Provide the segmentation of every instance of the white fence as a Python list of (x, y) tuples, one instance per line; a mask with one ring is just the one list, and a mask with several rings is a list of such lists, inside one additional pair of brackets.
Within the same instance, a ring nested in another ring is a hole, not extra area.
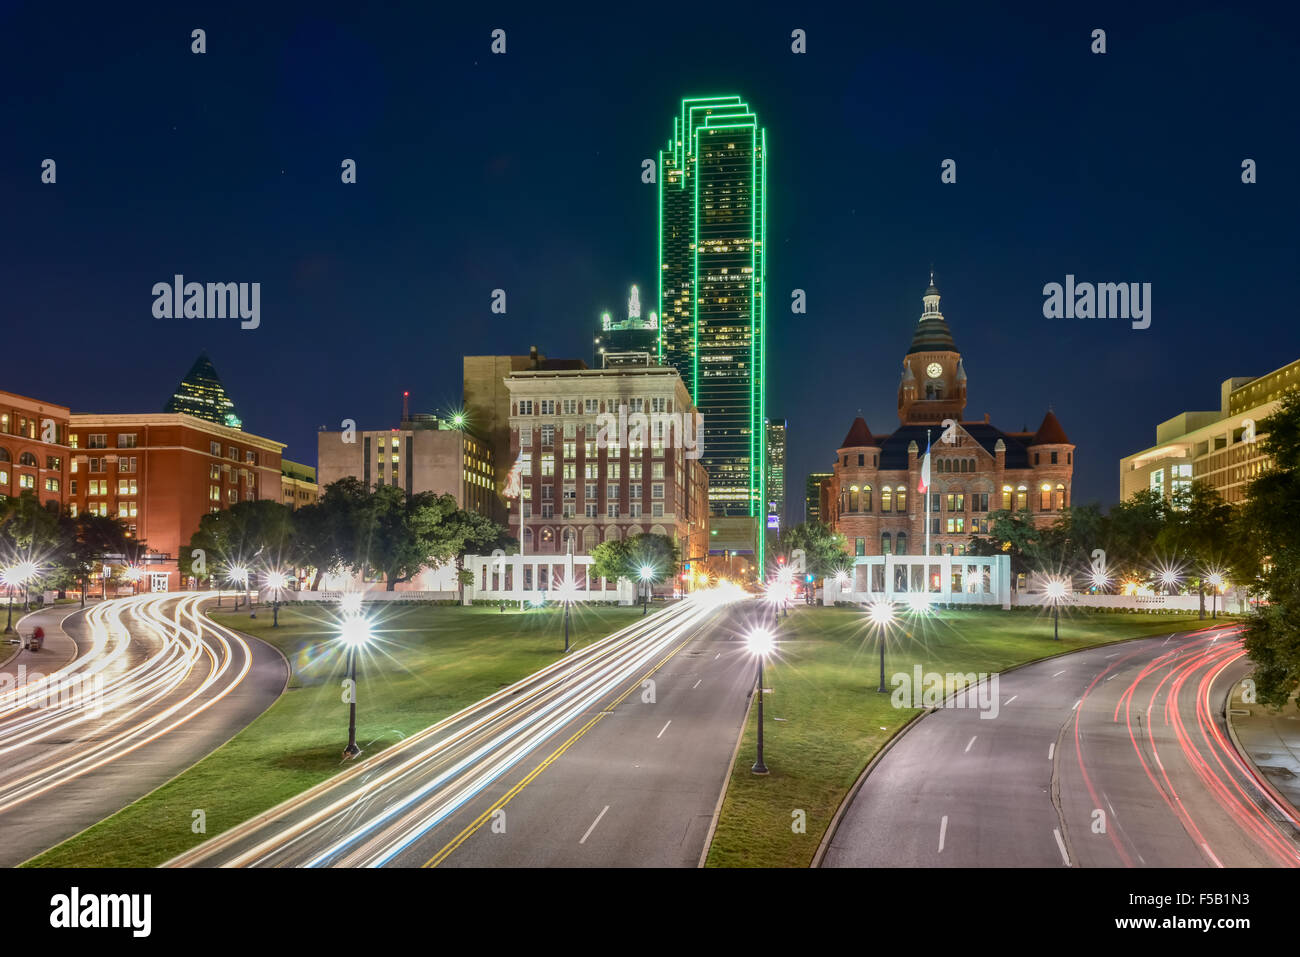
[(615, 583), (590, 575), (594, 560), (590, 555), (517, 555), (469, 556), (464, 561), (464, 568), (473, 573), (474, 582), (465, 588), (465, 602), (488, 600), (534, 601), (556, 598), (561, 587), (571, 583), (575, 600), (613, 602), (630, 606), (636, 599), (636, 586), (624, 580)]
[(1011, 608), (1010, 573), (1010, 558), (1004, 555), (984, 557), (966, 556), (883, 555), (855, 557), (847, 579), (841, 582), (831, 578), (823, 581), (823, 605), (832, 605), (838, 601), (858, 603), (905, 600), (910, 594), (923, 593), (934, 603), (982, 605), (999, 605), (1005, 609)]
[[(1108, 608), (1136, 610), (1161, 610), (1199, 612), (1202, 602), (1198, 595), (1174, 595), (1154, 594), (1124, 595), (1072, 593), (1060, 600), (1061, 607)], [(1236, 614), (1249, 612), (1249, 606), (1244, 594), (1238, 594), (1235, 590), (1219, 597), (1216, 604), (1212, 595), (1207, 594), (1204, 599), (1204, 607), (1207, 613), (1217, 610), (1222, 613)], [(1012, 596), (1012, 606), (1040, 606), (1050, 604), (1050, 600), (1041, 592), (1018, 592)]]

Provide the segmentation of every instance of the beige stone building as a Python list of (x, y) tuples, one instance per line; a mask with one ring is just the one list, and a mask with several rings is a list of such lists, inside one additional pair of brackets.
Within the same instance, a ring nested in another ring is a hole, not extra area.
[(413, 494), (426, 491), (454, 496), (459, 507), (493, 517), (496, 498), (496, 481), (493, 451), (489, 443), (466, 428), (453, 425), (451, 421), (432, 415), (412, 415), (396, 429), (347, 432), (323, 431), (318, 433), (318, 479), (322, 488), (344, 477), (356, 477), (368, 488), (391, 484)]
[(1169, 500), (1198, 480), (1214, 488), (1231, 505), (1244, 501), (1246, 485), (1268, 467), (1269, 459), (1261, 450), (1258, 439), (1263, 438), (1262, 422), (1277, 409), (1282, 393), (1300, 385), (1300, 359), (1262, 376), (1229, 378), (1220, 384), (1220, 409), (1213, 411), (1185, 411), (1157, 425), (1155, 445), (1120, 459), (1120, 495), (1124, 501), (1142, 489), (1158, 490)]
[(320, 487), (316, 480), (316, 468), (281, 458), (281, 484), (283, 503), (294, 510), (318, 502), (320, 495)]

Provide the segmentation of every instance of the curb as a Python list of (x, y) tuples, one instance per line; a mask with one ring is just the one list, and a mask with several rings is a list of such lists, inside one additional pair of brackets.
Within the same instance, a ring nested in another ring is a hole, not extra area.
[(1238, 737), (1232, 718), (1232, 701), (1234, 690), (1240, 681), (1233, 681), (1229, 685), (1224, 703), (1224, 721), (1233, 745), (1244, 766), (1250, 769), (1252, 777), (1257, 785), (1263, 789), (1282, 807), (1290, 809), (1293, 819), (1300, 822), (1300, 810), (1273, 785), (1263, 774)]
[[(704, 868), (706, 863), (722, 810), (734, 771), (735, 764), (746, 733), (756, 694), (751, 693), (737, 739), (711, 820), (697, 868)], [(761, 695), (762, 689), (758, 688), (756, 693)], [(755, 686), (757, 687), (757, 675), (755, 675)]]

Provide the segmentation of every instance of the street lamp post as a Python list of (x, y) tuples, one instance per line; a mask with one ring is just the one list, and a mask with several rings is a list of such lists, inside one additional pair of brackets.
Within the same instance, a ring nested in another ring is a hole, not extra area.
[(748, 649), (756, 656), (758, 662), (756, 695), (758, 711), (757, 753), (755, 762), (751, 769), (752, 773), (758, 775), (766, 775), (770, 772), (764, 761), (764, 713), (763, 709), (764, 679), (764, 665), (765, 657), (772, 652), (775, 643), (772, 632), (766, 629), (758, 628), (750, 632), (747, 638)]
[(349, 718), (348, 743), (343, 753), (345, 758), (352, 758), (361, 752), (356, 740), (356, 713), (357, 697), (356, 674), (356, 654), (359, 648), (364, 645), (369, 638), (369, 629), (366, 621), (359, 613), (345, 618), (341, 630), (341, 636), (348, 648)]
[(280, 599), (280, 592), (287, 584), (288, 580), (288, 576), (282, 572), (278, 571), (273, 571), (267, 577), (267, 584), (272, 589), (273, 605), (273, 628), (278, 628), (278, 607)]
[(648, 603), (650, 586), (654, 573), (654, 569), (648, 565), (642, 565), (640, 569), (640, 577), (643, 589), (643, 618), (648, 612)]
[(1046, 594), (1052, 604), (1054, 624), (1054, 640), (1059, 640), (1059, 606), (1066, 593), (1066, 587), (1064, 582), (1058, 579), (1052, 579), (1047, 583)]
[(238, 611), (240, 607), (240, 591), (238, 587), (241, 583), (247, 582), (248, 578), (248, 570), (239, 565), (230, 569), (227, 575), (227, 581), (237, 586), (235, 592), (235, 601), (234, 610)]
[(0, 571), (0, 580), (5, 585), (8, 596), (8, 605), (7, 622), (3, 634), (13, 634), (12, 622), (13, 594), (15, 585), (20, 582), (20, 575), (19, 566), (15, 565)]
[(1224, 581), (1222, 575), (1217, 572), (1213, 572), (1208, 577), (1207, 582), (1211, 585), (1212, 597), (1212, 619), (1217, 619), (1217, 599)]
[(872, 623), (878, 631), (879, 663), (879, 693), (888, 693), (885, 674), (885, 646), (888, 629), (893, 623), (895, 615), (892, 603), (884, 600), (878, 600), (871, 603), (868, 613)]

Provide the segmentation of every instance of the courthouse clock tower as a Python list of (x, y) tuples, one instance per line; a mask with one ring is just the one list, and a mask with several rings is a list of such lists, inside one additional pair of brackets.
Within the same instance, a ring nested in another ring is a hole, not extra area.
[(966, 373), (947, 324), (939, 308), (940, 295), (931, 273), (930, 283), (923, 297), (923, 312), (919, 320), (909, 349), (903, 361), (903, 368), (898, 397), (898, 413), (901, 425), (938, 425), (947, 417), (961, 422), (966, 403)]

